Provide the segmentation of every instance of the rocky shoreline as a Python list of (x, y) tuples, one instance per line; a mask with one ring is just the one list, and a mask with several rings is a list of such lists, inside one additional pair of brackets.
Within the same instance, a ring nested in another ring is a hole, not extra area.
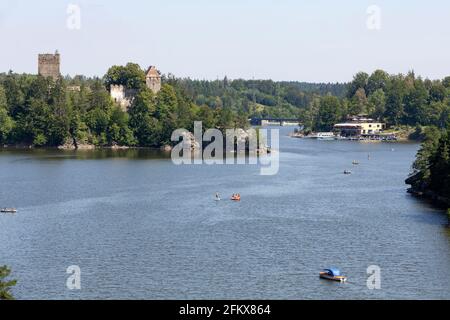
[(416, 197), (419, 198), (426, 200), (430, 202), (437, 207), (445, 209), (450, 207), (450, 198), (440, 196), (433, 192), (429, 190), (420, 190), (416, 189), (413, 187), (407, 189), (407, 192)]
[(405, 183), (412, 186), (406, 190), (408, 193), (416, 197), (427, 201), (437, 207), (445, 209), (450, 208), (450, 198), (442, 196), (437, 194), (433, 191), (428, 189), (422, 184), (420, 184), (420, 172), (419, 172), (407, 178), (405, 181)]
[[(56, 149), (64, 151), (71, 151), (106, 150), (104, 149), (113, 150), (143, 149), (159, 150), (163, 152), (171, 152), (174, 146), (167, 144), (157, 147), (126, 146), (115, 144), (107, 146), (97, 146), (93, 144), (77, 142), (75, 139), (68, 138), (64, 144), (52, 147), (42, 147), (29, 144), (4, 145), (0, 145), (0, 149)], [(183, 138), (183, 143), (186, 143), (188, 148), (189, 148), (193, 151), (199, 151), (201, 147), (200, 143), (196, 141), (194, 135), (188, 131)], [(253, 132), (240, 129), (237, 139), (237, 143), (245, 143), (251, 138), (256, 138), (251, 134)], [(265, 143), (265, 141), (261, 141), (259, 146), (257, 146), (256, 153), (260, 155), (270, 153), (270, 148)], [(203, 148), (210, 143), (208, 142), (203, 142)], [(226, 142), (224, 138), (224, 152), (226, 147)]]

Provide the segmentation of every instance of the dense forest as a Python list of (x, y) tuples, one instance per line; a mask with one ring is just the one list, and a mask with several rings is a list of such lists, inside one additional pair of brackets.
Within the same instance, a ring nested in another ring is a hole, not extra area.
[[(440, 80), (423, 79), (410, 72), (405, 75), (391, 75), (379, 69), (370, 74), (358, 72), (349, 84), (320, 84), (297, 82), (278, 82), (267, 80), (222, 79), (213, 81), (178, 78), (170, 74), (163, 77), (162, 91), (155, 95), (145, 86), (145, 72), (136, 64), (130, 63), (125, 66), (112, 66), (102, 78), (87, 78), (80, 76), (60, 78), (56, 81), (34, 75), (8, 73), (0, 75), (0, 144), (44, 146), (59, 146), (71, 140), (79, 144), (91, 144), (99, 146), (110, 146), (115, 145), (156, 147), (170, 143), (171, 132), (176, 128), (192, 129), (194, 120), (204, 121), (204, 127), (213, 128), (246, 127), (250, 117), (282, 117), (299, 119), (307, 129), (317, 131), (330, 131), (335, 123), (344, 120), (349, 115), (364, 114), (384, 122), (391, 126), (403, 126), (417, 127), (418, 135), (422, 135), (423, 127), (434, 126), (441, 129), (445, 128), (450, 116), (450, 77)], [(136, 91), (136, 96), (128, 112), (122, 111), (109, 96), (110, 84), (121, 84)]]
[(172, 81), (176, 81), (179, 86), (183, 88), (190, 98), (198, 105), (207, 105), (212, 108), (222, 107), (237, 111), (245, 112), (251, 117), (261, 118), (268, 117), (278, 117), (298, 119), (300, 115), (300, 110), (308, 107), (314, 100), (326, 95), (332, 95), (340, 98), (344, 97), (347, 91), (347, 84), (331, 83), (280, 82), (275, 82), (271, 80), (245, 80), (241, 79), (229, 80), (226, 77), (222, 80), (209, 81), (205, 80), (193, 80), (188, 78), (178, 79), (171, 77)]
[(450, 115), (450, 101), (449, 97), (450, 87), (450, 77), (440, 80), (433, 81), (415, 76), (414, 72), (410, 72), (406, 75), (391, 75), (381, 70), (376, 70), (370, 75), (363, 72), (357, 73), (348, 87), (345, 97), (341, 98), (330, 95), (315, 100), (305, 109), (301, 110), (300, 118), (307, 128), (318, 131), (327, 131), (332, 129), (334, 123), (344, 120), (349, 115), (363, 114), (386, 123), (390, 126), (406, 125), (411, 126), (426, 126), (433, 125), (441, 128), (445, 127)]
[(434, 199), (440, 204), (450, 206), (450, 127), (444, 130), (440, 130), (435, 127), (430, 127), (426, 129), (425, 138), (417, 154), (416, 159), (413, 165), (413, 174), (406, 182), (412, 185), (412, 190), (416, 193), (425, 191), (425, 195)]
[[(156, 96), (145, 86), (145, 73), (138, 65), (130, 63), (125, 66), (115, 66), (110, 68), (103, 79), (88, 79), (79, 76), (74, 78), (66, 77), (55, 80), (34, 75), (8, 73), (0, 75), (0, 144), (43, 146), (60, 146), (71, 140), (76, 144), (91, 144), (99, 146), (109, 146), (116, 145), (157, 147), (171, 143), (170, 138), (172, 131), (177, 128), (192, 130), (194, 120), (202, 120), (205, 128), (247, 127), (248, 119), (245, 113), (218, 106), (212, 109), (206, 105), (197, 105), (186, 94), (176, 81), (166, 81)], [(113, 102), (108, 91), (111, 84), (124, 84), (137, 91), (136, 96), (128, 112), (122, 110)]]
[(330, 131), (335, 123), (344, 120), (350, 115), (364, 114), (384, 122), (391, 126), (405, 125), (410, 126), (427, 126), (432, 125), (444, 128), (450, 114), (449, 96), (450, 84), (450, 77), (440, 80), (431, 80), (418, 77), (412, 71), (406, 74), (391, 75), (382, 70), (376, 70), (370, 75), (364, 72), (357, 73), (351, 82), (346, 84), (319, 84), (296, 82), (276, 82), (269, 80), (231, 80), (225, 79), (212, 81), (171, 78), (178, 86), (182, 87), (190, 98), (198, 105), (207, 105), (212, 108), (222, 107), (247, 113), (251, 117), (276, 117), (297, 118), (305, 125), (306, 129), (317, 131)]

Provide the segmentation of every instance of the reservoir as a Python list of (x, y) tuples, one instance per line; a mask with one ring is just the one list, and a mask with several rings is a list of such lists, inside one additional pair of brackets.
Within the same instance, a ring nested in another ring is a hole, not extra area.
[[(16, 207), (16, 215), (0, 214), (0, 265), (9, 265), (18, 283), (12, 293), (19, 299), (357, 299), (450, 299), (450, 234), (445, 213), (407, 195), (405, 182), (419, 145), (412, 143), (373, 143), (353, 141), (322, 141), (287, 137), (292, 128), (280, 128), (280, 161), (278, 174), (271, 176), (260, 175), (259, 165), (174, 165), (168, 157), (155, 151), (143, 150), (95, 151), (23, 150), (0, 150), (0, 207)], [(349, 278), (346, 284), (319, 279), (319, 270), (335, 265)], [(81, 268), (81, 290), (69, 290), (66, 285), (68, 267), (74, 265)], [(367, 268), (373, 264), (381, 269), (381, 290), (370, 290), (367, 286)], [(240, 203), (228, 200), (233, 193), (241, 194)], [(222, 201), (213, 201), (216, 191), (221, 195)], [(353, 174), (343, 175), (346, 168)]]

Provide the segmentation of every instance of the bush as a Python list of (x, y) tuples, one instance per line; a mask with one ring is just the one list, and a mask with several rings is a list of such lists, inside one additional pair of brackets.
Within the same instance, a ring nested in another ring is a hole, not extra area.
[(11, 288), (16, 285), (17, 281), (13, 280), (5, 281), (5, 277), (6, 279), (10, 274), (11, 270), (6, 266), (1, 266), (0, 269), (0, 300), (13, 300), (14, 298), (10, 292)]

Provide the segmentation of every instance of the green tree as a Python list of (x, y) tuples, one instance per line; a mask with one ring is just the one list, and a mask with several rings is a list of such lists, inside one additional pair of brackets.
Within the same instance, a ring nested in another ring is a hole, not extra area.
[(369, 76), (367, 73), (363, 72), (358, 72), (354, 77), (348, 88), (347, 97), (351, 100), (359, 88), (360, 90), (361, 88), (365, 90), (368, 83)]
[(386, 100), (386, 108), (385, 117), (390, 124), (399, 125), (404, 115), (404, 103), (403, 101), (406, 94), (406, 84), (402, 75), (392, 77), (387, 89)]
[(13, 300), (14, 298), (10, 291), (16, 284), (18, 282), (15, 280), (5, 280), (10, 276), (11, 270), (6, 266), (1, 266), (0, 269), (0, 300)]
[(0, 84), (0, 143), (4, 143), (7, 142), (8, 136), (9, 134), (12, 130), (14, 126), (14, 122), (12, 118), (9, 116), (7, 108), (7, 104), (6, 95), (3, 87)]
[(412, 167), (415, 172), (422, 172), (422, 178), (424, 181), (428, 181), (430, 174), (430, 170), (431, 158), (435, 153), (438, 147), (439, 141), (441, 135), (440, 131), (435, 127), (430, 126), (423, 129), (423, 140), (421, 144), (421, 147), (417, 153), (415, 162), (414, 162)]
[(366, 96), (365, 91), (363, 88), (359, 88), (355, 93), (353, 97), (349, 106), (349, 110), (348, 110), (350, 114), (355, 115), (366, 114), (368, 110), (367, 111), (368, 105), (368, 101)]
[(424, 83), (420, 78), (414, 81), (413, 86), (405, 96), (404, 99), (404, 111), (405, 123), (412, 125), (414, 125), (422, 123), (426, 123), (427, 115), (428, 92), (425, 87)]
[(443, 86), (448, 89), (449, 87), (450, 89), (450, 76), (446, 77), (445, 77), (442, 82)]
[(129, 115), (118, 107), (114, 107), (111, 113), (110, 120), (107, 131), (108, 143), (109, 145), (116, 144), (121, 145), (132, 146), (136, 144), (137, 142), (133, 134), (133, 132), (129, 127)]
[(127, 63), (127, 66), (112, 66), (107, 72), (104, 78), (105, 85), (106, 84), (108, 91), (111, 85), (123, 85), (130, 89), (142, 89), (145, 85), (145, 72), (141, 69), (139, 65), (134, 63)]
[(374, 118), (379, 119), (381, 120), (386, 110), (386, 97), (384, 92), (382, 89), (378, 89), (370, 95), (368, 100), (369, 110), (369, 115)]
[(446, 96), (446, 89), (444, 85), (442, 83), (438, 82), (433, 82), (433, 83), (429, 91), (429, 95), (430, 101), (435, 102), (443, 102)]
[(341, 120), (342, 116), (341, 110), (341, 106), (340, 102), (338, 98), (333, 96), (326, 96), (321, 99), (319, 109), (318, 115), (315, 126), (315, 131), (331, 131), (334, 125)]
[(366, 92), (368, 96), (369, 96), (375, 92), (375, 91), (380, 90), (385, 91), (388, 85), (389, 81), (389, 74), (382, 70), (375, 70), (370, 76), (368, 79), (367, 84)]
[(443, 133), (439, 141), (439, 144), (435, 153), (431, 156), (430, 163), (430, 186), (432, 190), (445, 197), (450, 197), (450, 132), (449, 128), (445, 133)]
[(162, 125), (155, 116), (156, 109), (154, 95), (148, 88), (143, 88), (137, 95), (129, 111), (130, 115), (130, 126), (140, 146), (147, 146), (154, 147), (160, 145), (160, 141), (162, 129)]

